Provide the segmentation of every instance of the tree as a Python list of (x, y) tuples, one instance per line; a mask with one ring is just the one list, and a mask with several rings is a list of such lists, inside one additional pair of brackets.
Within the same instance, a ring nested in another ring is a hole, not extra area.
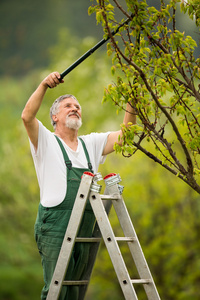
[[(117, 75), (116, 83), (109, 85), (105, 90), (104, 101), (113, 101), (121, 111), (127, 102), (134, 108), (137, 115), (138, 123), (127, 128), (123, 127), (123, 147), (116, 146), (116, 151), (121, 152), (125, 156), (131, 156), (139, 150), (150, 158), (181, 179), (200, 194), (200, 186), (198, 182), (198, 177), (200, 173), (199, 157), (200, 151), (200, 110), (199, 106), (200, 98), (200, 58), (195, 58), (194, 52), (197, 47), (196, 41), (177, 29), (176, 24), (177, 9), (181, 6), (181, 11), (193, 19), (198, 32), (200, 23), (200, 5), (198, 0), (182, 1), (172, 0), (167, 4), (162, 0), (160, 0), (160, 9), (148, 5), (146, 0), (126, 0), (126, 4), (122, 6), (120, 1), (112, 0), (113, 6), (109, 0), (98, 0), (89, 9), (89, 13), (96, 12), (97, 23), (102, 23), (105, 35), (110, 37), (111, 41), (107, 46), (107, 54), (112, 57), (112, 73)], [(117, 21), (117, 12), (121, 13), (124, 17), (130, 19), (129, 24), (122, 26), (118, 34), (113, 37), (112, 32), (123, 20)]]

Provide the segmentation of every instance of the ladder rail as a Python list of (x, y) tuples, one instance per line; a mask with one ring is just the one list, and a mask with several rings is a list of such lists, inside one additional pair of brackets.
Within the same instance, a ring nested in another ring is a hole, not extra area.
[[(88, 284), (90, 284), (89, 283), (92, 273), (96, 259), (97, 254), (99, 250), (100, 245), (100, 241), (96, 243), (93, 243), (90, 248), (89, 261), (85, 274), (85, 279), (88, 280)], [(88, 286), (89, 285), (81, 285), (79, 291), (79, 299), (77, 300), (84, 300), (87, 290)], [(93, 232), (92, 236), (93, 238), (102, 239), (102, 235), (97, 222), (96, 223)], [(104, 200), (102, 201), (107, 215), (109, 215), (110, 209), (111, 211), (112, 202), (110, 201), (104, 201)], [(107, 195), (107, 192), (108, 194), (107, 188), (105, 188), (104, 194)]]
[(47, 297), (47, 300), (57, 300), (61, 291), (63, 283), (67, 268), (68, 267), (72, 252), (75, 242), (75, 237), (77, 236), (78, 232), (81, 222), (88, 197), (89, 197), (90, 187), (92, 183), (92, 177), (84, 174), (81, 181), (77, 194), (72, 212), (70, 218), (66, 231), (61, 248), (60, 252), (54, 272)]
[[(128, 217), (124, 219), (122, 216), (119, 220), (123, 230), (124, 234), (129, 236), (134, 236), (135, 240), (133, 243), (127, 243), (134, 261), (139, 274), (140, 278), (144, 278), (145, 280), (149, 280), (150, 282), (149, 284), (145, 284), (144, 287), (145, 290), (149, 300), (160, 300), (160, 298), (156, 288), (155, 285), (154, 281), (149, 268), (146, 261), (145, 257), (140, 244), (133, 226), (132, 227), (132, 223), (130, 223), (131, 227), (130, 229), (127, 225), (128, 221), (129, 223), (129, 219)], [(124, 200), (123, 202), (122, 199), (112, 204), (118, 212), (126, 209), (125, 205), (124, 204)]]
[[(154, 281), (147, 263), (141, 246), (134, 228), (128, 211), (125, 204), (123, 197), (119, 194), (119, 190), (117, 184), (114, 185), (109, 187), (108, 186), (108, 190), (109, 194), (116, 195), (118, 192), (118, 200), (112, 200), (113, 206), (115, 210), (119, 220), (121, 226), (125, 236), (129, 238), (129, 236), (134, 238), (134, 242), (128, 243), (128, 246), (133, 259), (140, 277), (150, 283), (148, 284), (144, 284), (144, 288), (149, 300), (160, 300), (160, 297), (156, 288)], [(135, 283), (137, 283), (137, 280), (135, 280)], [(138, 282), (142, 282), (139, 279)], [(134, 279), (133, 282), (134, 284)]]
[(94, 192), (89, 194), (90, 195), (89, 199), (93, 210), (95, 215), (103, 237), (106, 246), (113, 264), (118, 280), (124, 294), (125, 298), (125, 299), (138, 300), (137, 296), (133, 287), (130, 277), (128, 273), (117, 242), (109, 220), (107, 214), (105, 213), (105, 209), (101, 199), (100, 195)]

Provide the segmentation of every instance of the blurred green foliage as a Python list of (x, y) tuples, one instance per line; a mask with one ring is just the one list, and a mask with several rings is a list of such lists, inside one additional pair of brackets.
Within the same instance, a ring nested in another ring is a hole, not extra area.
[(29, 0), (20, 0), (16, 1), (12, 0), (3, 1), (0, 4), (0, 74), (8, 75), (21, 76), (25, 74), (34, 68), (39, 67), (47, 67), (50, 61), (48, 50), (50, 46), (55, 45), (57, 41), (58, 32), (63, 28), (69, 28), (70, 34), (70, 39), (75, 35), (81, 37), (89, 35), (102, 37), (102, 29), (95, 26), (95, 16), (88, 17), (88, 7), (90, 4), (90, 0), (73, 1), (59, 0), (55, 1), (51, 0), (45, 0), (41, 1), (37, 0), (33, 1)]
[[(47, 70), (36, 70), (20, 78), (2, 77), (0, 83), (1, 94), (0, 101), (0, 156), (1, 160), (0, 179), (0, 300), (34, 300), (40, 298), (40, 293), (43, 283), (40, 259), (33, 236), (33, 228), (39, 202), (39, 191), (26, 133), (20, 118), (21, 112), (28, 98), (40, 81), (51, 71), (56, 70), (61, 71), (71, 64), (84, 52), (98, 41), (90, 38), (81, 40), (71, 35), (69, 30), (61, 29), (59, 33), (57, 42), (50, 50), (50, 63)], [(182, 300), (191, 299), (196, 300), (200, 298), (199, 284), (200, 278), (200, 208), (199, 195), (178, 179), (139, 153), (130, 158), (126, 158), (114, 153), (109, 155), (104, 165), (100, 166), (100, 170), (103, 176), (111, 172), (120, 173), (125, 187), (123, 195), (149, 266), (162, 299), (169, 300)], [(113, 80), (109, 70), (111, 66), (106, 54), (95, 53), (65, 78), (65, 83), (52, 90), (48, 90), (40, 111), (37, 117), (51, 130), (49, 118), (49, 107), (56, 97), (69, 92), (76, 95), (82, 106), (83, 114), (83, 125), (80, 132), (82, 134), (94, 131), (100, 131), (117, 130), (123, 119), (123, 111), (116, 115), (115, 108), (112, 103), (100, 104), (103, 97), (103, 87)], [(110, 299), (121, 300), (123, 297), (112, 266), (104, 245), (102, 244), (97, 259), (90, 286), (87, 295), (87, 299), (105, 300)], [(126, 246), (122, 244), (122, 250), (125, 254), (126, 260), (131, 274), (136, 275), (135, 268), (129, 257)], [(113, 210), (111, 210), (111, 219), (116, 232), (120, 234), (120, 230)], [(146, 300), (143, 292), (139, 287), (138, 292), (139, 300)]]
[[(70, 35), (70, 40), (74, 36), (81, 38), (88, 36), (92, 36), (98, 39), (102, 39), (103, 31), (101, 26), (96, 26), (95, 15), (88, 16), (88, 8), (91, 4), (91, 0), (78, 0), (74, 1), (60, 0), (45, 0), (41, 1), (37, 0), (33, 1), (29, 0), (0, 0), (0, 75), (19, 76), (25, 75), (33, 69), (40, 67), (46, 67), (50, 64), (49, 47), (58, 43), (58, 37), (59, 33), (62, 28), (68, 28)], [(199, 37), (193, 26), (192, 21), (180, 15), (177, 20), (177, 27), (180, 28), (189, 35)], [(154, 0), (153, 3), (157, 8), (159, 4), (159, 0)], [(120, 0), (121, 5), (125, 4), (125, 0)]]

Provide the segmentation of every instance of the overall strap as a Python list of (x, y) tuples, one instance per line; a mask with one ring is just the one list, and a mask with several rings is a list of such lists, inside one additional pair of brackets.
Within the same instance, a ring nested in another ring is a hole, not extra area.
[(55, 139), (56, 138), (59, 145), (63, 154), (63, 155), (65, 162), (66, 165), (68, 169), (71, 169), (72, 168), (72, 164), (71, 161), (70, 161), (66, 151), (65, 150), (63, 145), (60, 139), (55, 135)]
[(85, 153), (88, 164), (89, 171), (90, 170), (93, 174), (93, 170), (92, 165), (90, 161), (89, 155), (85, 144), (83, 140), (81, 140), (83, 139), (79, 137), (79, 139), (81, 142)]

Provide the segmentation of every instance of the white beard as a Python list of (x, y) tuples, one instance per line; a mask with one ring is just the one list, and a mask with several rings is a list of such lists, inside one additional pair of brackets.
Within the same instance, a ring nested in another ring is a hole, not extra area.
[(77, 130), (81, 127), (82, 123), (82, 121), (80, 117), (78, 115), (79, 119), (75, 118), (70, 118), (69, 115), (66, 117), (66, 121), (65, 123), (66, 127), (70, 128), (71, 129)]

